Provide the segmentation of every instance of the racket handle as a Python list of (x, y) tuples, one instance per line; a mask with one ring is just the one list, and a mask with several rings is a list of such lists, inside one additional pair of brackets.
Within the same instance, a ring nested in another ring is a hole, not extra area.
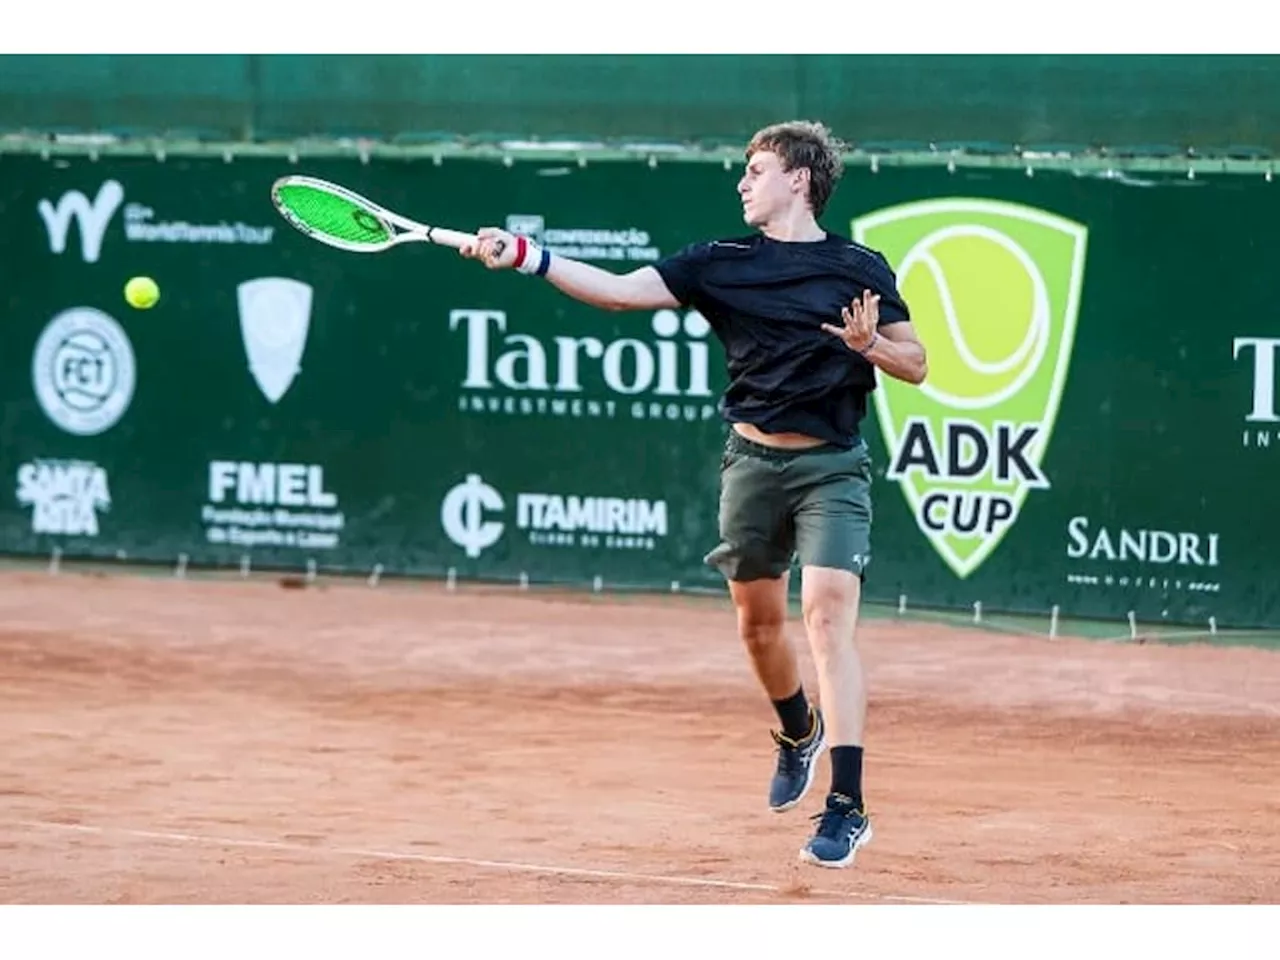
[(475, 235), (445, 228), (432, 228), (429, 233), (429, 237), (432, 242), (458, 249), (468, 244), (474, 243), (478, 239)]

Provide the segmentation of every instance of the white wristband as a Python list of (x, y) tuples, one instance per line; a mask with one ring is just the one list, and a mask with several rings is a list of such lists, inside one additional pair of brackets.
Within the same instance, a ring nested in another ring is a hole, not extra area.
[(517, 255), (514, 267), (520, 272), (530, 275), (545, 275), (550, 259), (549, 252), (518, 234), (516, 238), (517, 248)]

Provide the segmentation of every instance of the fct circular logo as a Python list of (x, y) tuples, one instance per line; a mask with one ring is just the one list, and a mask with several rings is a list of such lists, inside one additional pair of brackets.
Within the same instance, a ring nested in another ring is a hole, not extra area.
[(33, 386), (39, 403), (49, 419), (66, 432), (86, 436), (102, 433), (118, 422), (130, 405), (135, 385), (135, 361), (131, 343), (121, 326), (106, 313), (90, 307), (75, 307), (59, 313), (47, 324), (36, 345), (32, 363)]

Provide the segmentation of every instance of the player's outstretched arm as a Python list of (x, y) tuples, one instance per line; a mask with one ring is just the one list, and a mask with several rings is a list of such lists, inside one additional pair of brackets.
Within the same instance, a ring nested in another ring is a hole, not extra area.
[(466, 258), (478, 259), (491, 269), (518, 269), (522, 272), (545, 276), (547, 280), (568, 296), (599, 308), (616, 311), (666, 308), (680, 306), (655, 268), (646, 266), (626, 274), (616, 274), (583, 262), (550, 254), (519, 237), (497, 228), (483, 228), (477, 232), (478, 242), (464, 246), (459, 252)]

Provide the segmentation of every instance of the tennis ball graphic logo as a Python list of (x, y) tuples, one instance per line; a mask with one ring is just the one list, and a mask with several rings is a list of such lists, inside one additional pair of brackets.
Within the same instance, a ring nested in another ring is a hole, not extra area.
[(906, 204), (878, 211), (853, 221), (854, 238), (884, 253), (893, 268), (929, 356), (929, 378), (919, 388), (882, 376), (874, 398), (890, 458), (887, 477), (898, 482), (922, 532), (957, 576), (966, 578), (992, 553), (1015, 522), (1029, 492), (1051, 486), (1042, 466), (1068, 372), (1082, 285), (1087, 231), (1082, 225), (1032, 207), (979, 199), (958, 198)]
[(961, 409), (988, 406), (1018, 392), (1042, 361), (1048, 343), (1049, 309), (1045, 283), (1037, 267), (1002, 235), (985, 228), (969, 226), (937, 231), (914, 246), (898, 269), (900, 289), (912, 308), (920, 334), (930, 346), (930, 376), (923, 389), (939, 401)]

